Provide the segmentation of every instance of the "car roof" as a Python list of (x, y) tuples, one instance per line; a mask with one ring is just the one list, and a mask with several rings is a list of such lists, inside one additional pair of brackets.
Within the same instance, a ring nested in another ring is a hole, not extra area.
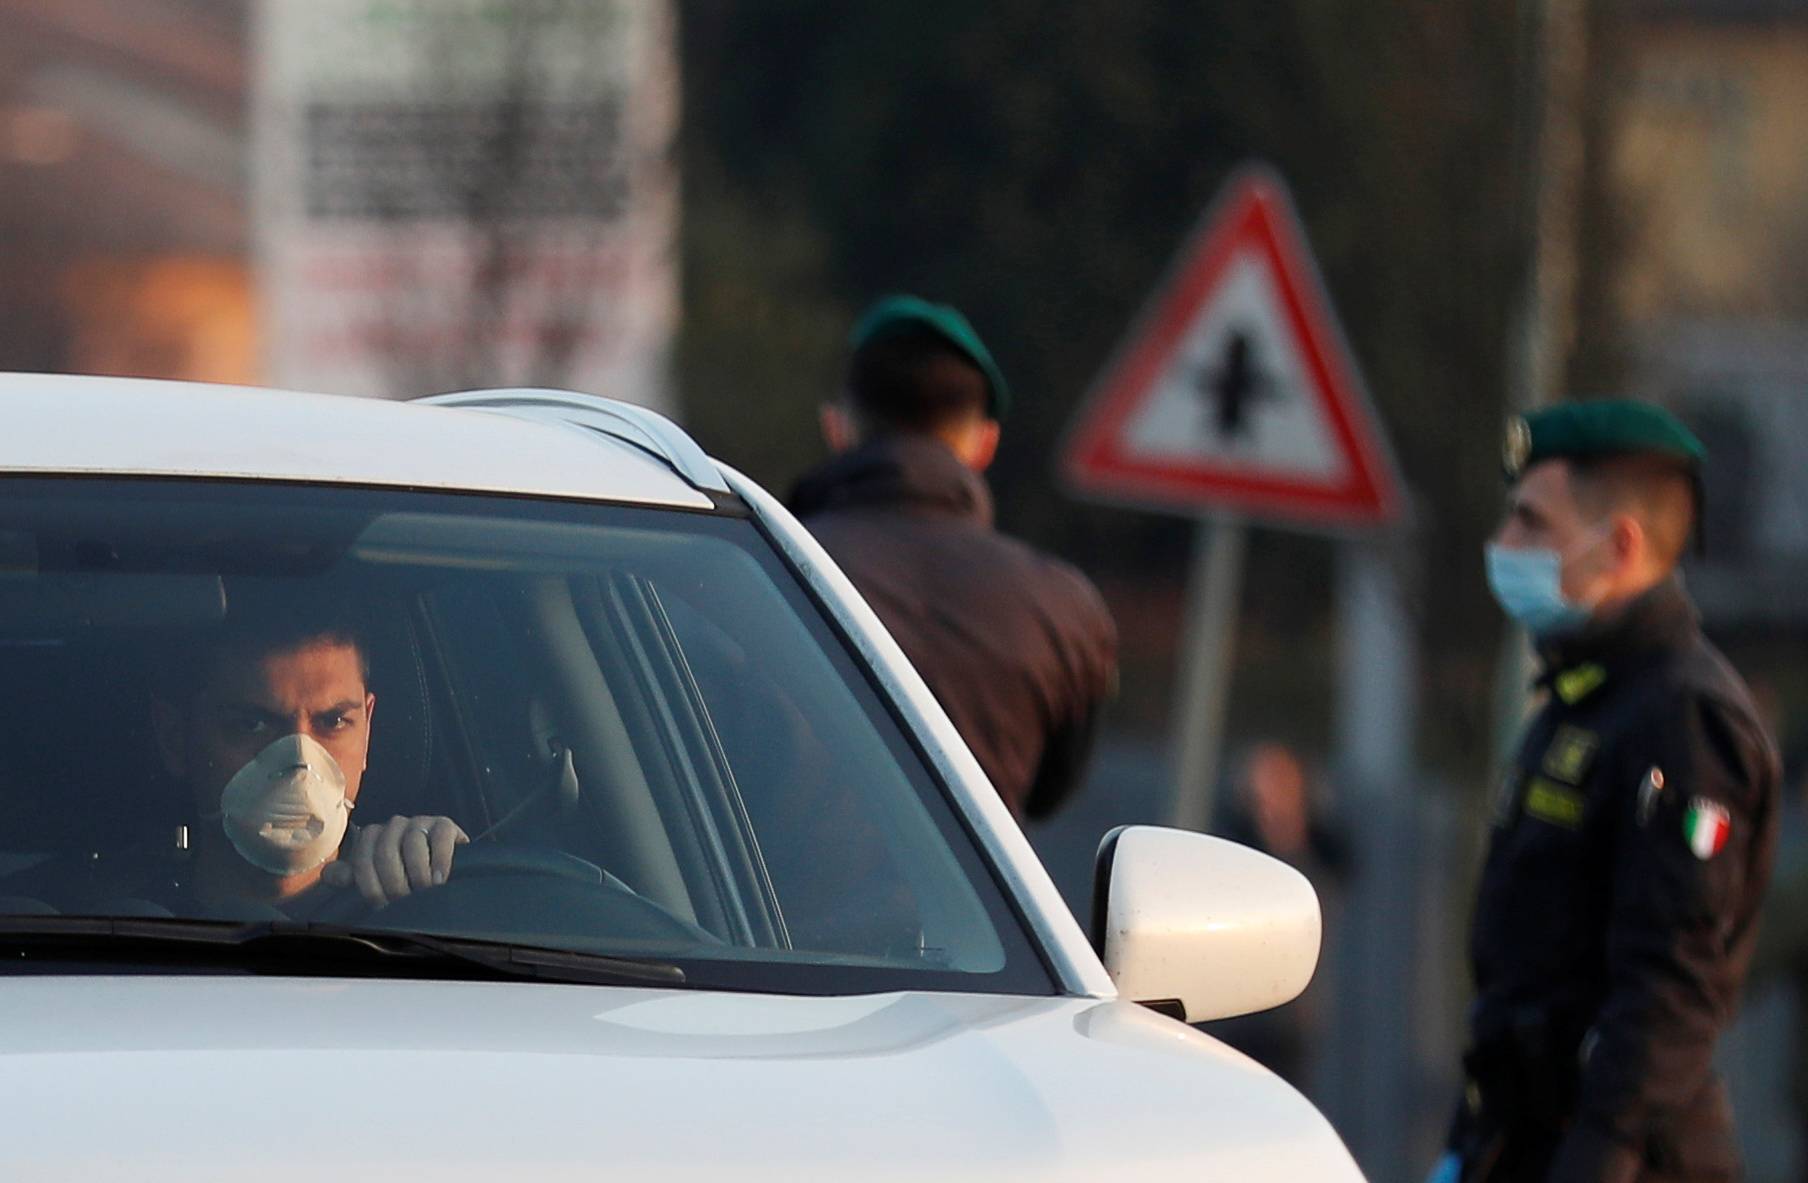
[(147, 475), (317, 482), (507, 493), (706, 509), (716, 502), (654, 452), (613, 435), (571, 423), (529, 419), (495, 408), (440, 406), (212, 384), (68, 375), (0, 374), (0, 473)]

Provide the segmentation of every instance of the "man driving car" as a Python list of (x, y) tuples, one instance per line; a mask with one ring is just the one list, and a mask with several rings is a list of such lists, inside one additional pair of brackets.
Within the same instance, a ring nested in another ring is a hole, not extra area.
[(201, 907), (237, 913), (246, 902), (267, 905), (286, 915), (306, 915), (348, 887), (374, 908), (448, 879), (456, 846), (468, 840), (464, 831), (446, 816), (397, 816), (357, 827), (350, 823), (367, 764), (376, 700), (369, 687), (368, 657), (354, 630), (332, 615), (291, 614), (236, 627), (172, 662), (175, 677), (153, 698), (153, 729), (164, 768), (186, 790), (199, 825), (192, 828), (186, 890)]

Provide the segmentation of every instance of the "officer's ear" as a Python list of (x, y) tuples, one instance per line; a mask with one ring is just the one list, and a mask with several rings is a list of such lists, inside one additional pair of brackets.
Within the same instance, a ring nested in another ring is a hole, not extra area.
[(1000, 439), (1000, 424), (996, 419), (986, 418), (968, 428), (961, 452), (961, 458), (968, 468), (976, 472), (984, 472), (994, 462)]
[(1651, 560), (1649, 535), (1636, 515), (1628, 513), (1614, 513), (1610, 519), (1607, 543), (1616, 569), (1627, 570), (1645, 565)]
[(846, 406), (838, 402), (825, 402), (819, 406), (819, 426), (825, 442), (831, 451), (838, 454), (851, 450), (859, 444), (858, 431), (853, 418)]

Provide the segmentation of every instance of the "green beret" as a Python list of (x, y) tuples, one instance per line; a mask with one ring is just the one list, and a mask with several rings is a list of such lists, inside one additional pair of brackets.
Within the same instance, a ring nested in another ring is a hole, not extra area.
[(1532, 412), (1509, 423), (1501, 457), (1507, 480), (1516, 481), (1528, 468), (1544, 460), (1560, 458), (1582, 459), (1618, 455), (1646, 455), (1672, 460), (1698, 481), (1706, 452), (1698, 438), (1670, 413), (1651, 404), (1629, 400), (1591, 400), (1559, 403)]
[(971, 361), (982, 372), (988, 387), (987, 413), (992, 419), (1002, 419), (1009, 405), (1009, 391), (1002, 374), (991, 355), (965, 317), (952, 306), (932, 303), (910, 295), (893, 295), (880, 299), (858, 321), (851, 335), (851, 346), (856, 351), (875, 341), (917, 328), (926, 329), (942, 339)]

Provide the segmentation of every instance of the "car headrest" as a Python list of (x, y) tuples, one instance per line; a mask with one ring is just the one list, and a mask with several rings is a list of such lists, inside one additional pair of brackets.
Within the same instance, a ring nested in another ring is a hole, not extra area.
[(404, 609), (371, 613), (361, 628), (371, 670), (371, 688), (377, 699), (372, 721), (369, 763), (360, 793), (360, 822), (366, 824), (396, 814), (416, 814), (435, 811), (427, 793), (436, 742), (431, 697), (419, 629)]

